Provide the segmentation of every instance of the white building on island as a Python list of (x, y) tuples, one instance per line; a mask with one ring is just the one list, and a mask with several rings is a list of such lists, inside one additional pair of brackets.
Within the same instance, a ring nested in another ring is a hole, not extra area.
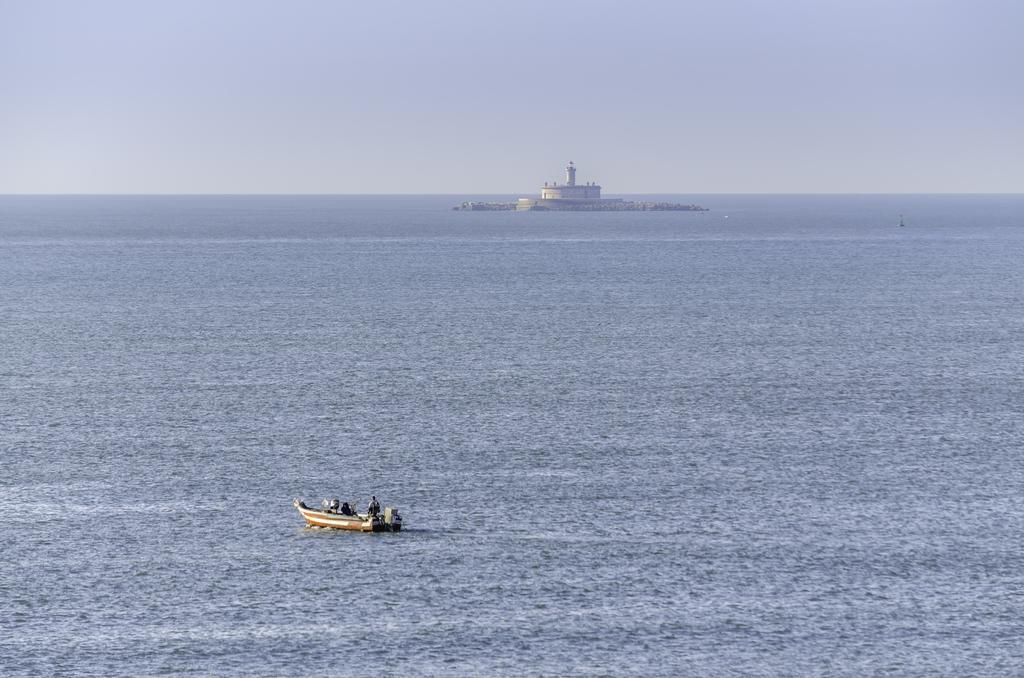
[(601, 185), (591, 182), (579, 186), (576, 182), (576, 167), (571, 160), (565, 169), (565, 180), (564, 184), (552, 183), (545, 183), (540, 192), (540, 198), (519, 198), (516, 208), (520, 210), (541, 209), (547, 207), (566, 207), (572, 205), (584, 206), (592, 203), (621, 202), (621, 199), (601, 199)]

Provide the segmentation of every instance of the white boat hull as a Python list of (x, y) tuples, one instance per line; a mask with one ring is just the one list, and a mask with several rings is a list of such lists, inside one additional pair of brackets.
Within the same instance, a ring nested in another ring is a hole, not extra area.
[(331, 511), (315, 509), (305, 505), (300, 499), (294, 499), (293, 504), (305, 520), (308, 526), (314, 527), (366, 532), (401, 531), (401, 518), (394, 509), (390, 509), (386, 512), (390, 520), (385, 520), (384, 516), (378, 515), (370, 516), (365, 514), (345, 515)]

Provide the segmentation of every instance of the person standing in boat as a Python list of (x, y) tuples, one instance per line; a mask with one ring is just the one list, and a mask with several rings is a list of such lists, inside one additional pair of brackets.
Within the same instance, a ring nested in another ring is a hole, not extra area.
[(380, 510), (380, 506), (377, 501), (375, 496), (372, 496), (368, 508), (367, 512), (369, 516), (374, 516), (378, 514)]

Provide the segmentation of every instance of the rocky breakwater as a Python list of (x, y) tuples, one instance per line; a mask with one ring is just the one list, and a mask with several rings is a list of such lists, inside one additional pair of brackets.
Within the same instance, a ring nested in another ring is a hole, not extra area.
[(605, 200), (590, 202), (570, 202), (558, 203), (554, 201), (533, 200), (513, 202), (464, 202), (451, 209), (461, 211), (577, 211), (600, 212), (643, 211), (707, 211), (707, 209), (693, 204), (685, 204), (664, 202)]
[(509, 211), (517, 209), (517, 202), (464, 202), (452, 208), (453, 210), (464, 211)]

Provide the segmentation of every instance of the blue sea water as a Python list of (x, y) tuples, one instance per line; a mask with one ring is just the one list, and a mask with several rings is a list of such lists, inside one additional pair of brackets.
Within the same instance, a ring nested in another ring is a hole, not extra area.
[[(449, 211), (462, 197), (1, 197), (0, 220), (0, 675), (226, 675), (1021, 675), (1024, 663), (1024, 196), (685, 196), (712, 209), (701, 213), (474, 213)], [(371, 535), (305, 529), (290, 500), (340, 496), (364, 507), (371, 493), (403, 510), (407, 532)]]

